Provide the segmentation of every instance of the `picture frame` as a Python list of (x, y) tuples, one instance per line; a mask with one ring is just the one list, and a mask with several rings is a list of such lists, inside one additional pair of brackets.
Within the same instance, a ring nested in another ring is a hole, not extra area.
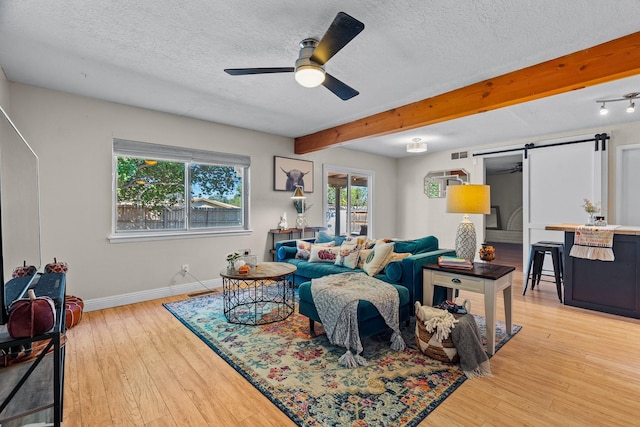
[(274, 156), (274, 191), (285, 191), (294, 192), (296, 185), (302, 185), (303, 193), (313, 193), (314, 189), (314, 161), (309, 161), (284, 157)]
[(491, 206), (490, 214), (486, 216), (485, 228), (490, 229), (500, 229), (501, 224), (500, 221), (500, 215), (499, 206)]

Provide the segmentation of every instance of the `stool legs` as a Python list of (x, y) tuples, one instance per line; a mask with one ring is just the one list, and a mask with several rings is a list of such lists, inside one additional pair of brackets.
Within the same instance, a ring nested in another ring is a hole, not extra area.
[[(525, 296), (528, 285), (529, 279), (531, 274), (531, 270), (535, 254), (535, 250), (532, 248), (530, 252), (530, 254), (528, 262), (526, 278), (524, 282), (523, 291), (523, 296), (524, 294)], [(533, 287), (533, 283), (532, 281), (532, 285)]]
[(564, 264), (563, 246), (553, 242), (540, 242), (531, 245), (530, 255), (527, 267), (527, 273), (523, 288), (523, 294), (525, 296), (529, 281), (531, 278), (531, 289), (540, 284), (544, 262), (547, 252), (551, 255), (553, 264), (554, 276), (559, 300), (562, 302), (562, 284), (564, 273)]
[(561, 276), (562, 270), (561, 262), (562, 262), (559, 258), (559, 250), (554, 250), (556, 251), (551, 251), (554, 270), (555, 279), (557, 290), (559, 300), (562, 302), (562, 280)]

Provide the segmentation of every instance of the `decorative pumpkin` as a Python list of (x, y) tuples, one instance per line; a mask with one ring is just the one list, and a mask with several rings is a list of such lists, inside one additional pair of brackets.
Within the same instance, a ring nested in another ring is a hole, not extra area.
[(241, 274), (247, 274), (249, 273), (251, 269), (249, 265), (247, 265), (245, 264), (238, 268), (238, 273)]
[(36, 274), (37, 270), (35, 266), (31, 265), (27, 266), (25, 261), (24, 260), (24, 265), (15, 268), (12, 273), (12, 278), (15, 278), (27, 276), (32, 276)]
[(14, 301), (9, 308), (9, 317), (7, 325), (7, 331), (12, 338), (27, 338), (42, 334), (50, 331), (54, 328), (56, 320), (54, 303), (52, 299), (48, 297), (36, 297), (32, 288), (28, 292), (29, 298)]
[(58, 262), (56, 258), (54, 256), (54, 262), (49, 264), (45, 265), (44, 272), (47, 273), (67, 273), (68, 269), (68, 264), (65, 262)]
[(82, 299), (78, 297), (74, 296), (65, 296), (65, 302), (66, 320), (65, 325), (67, 329), (69, 329), (79, 323), (82, 318), (84, 303)]

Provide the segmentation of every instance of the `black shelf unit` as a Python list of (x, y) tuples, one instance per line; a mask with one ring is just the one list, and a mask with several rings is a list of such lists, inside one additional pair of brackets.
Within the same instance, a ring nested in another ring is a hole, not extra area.
[[(40, 274), (34, 281), (31, 286), (37, 296), (48, 296), (54, 300), (56, 311), (56, 323), (52, 331), (29, 338), (14, 339), (9, 336), (5, 325), (0, 327), (0, 351), (8, 353), (10, 348), (21, 346), (29, 346), (34, 343), (41, 341), (45, 343), (45, 347), (34, 359), (0, 368), (0, 400), (0, 425), (11, 425), (11, 421), (52, 408), (54, 426), (61, 426), (63, 411), (64, 377), (65, 351), (63, 336), (66, 331), (65, 295), (66, 279), (65, 274), (59, 273)], [(45, 370), (48, 363), (53, 365), (53, 375), (49, 389), (52, 395), (52, 401), (46, 402), (36, 402), (36, 406), (30, 406), (35, 401), (23, 398), (25, 396), (34, 397), (30, 390), (33, 385), (29, 380), (38, 374), (38, 368), (43, 366)], [(9, 290), (13, 284), (11, 280), (4, 285)], [(15, 284), (19, 287), (19, 281)]]

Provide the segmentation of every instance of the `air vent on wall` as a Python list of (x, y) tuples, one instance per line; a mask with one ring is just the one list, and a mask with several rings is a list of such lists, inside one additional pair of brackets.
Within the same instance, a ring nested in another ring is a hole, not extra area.
[(468, 158), (468, 153), (467, 151), (463, 151), (461, 152), (457, 152), (451, 153), (451, 159), (454, 160), (459, 159), (463, 159)]

